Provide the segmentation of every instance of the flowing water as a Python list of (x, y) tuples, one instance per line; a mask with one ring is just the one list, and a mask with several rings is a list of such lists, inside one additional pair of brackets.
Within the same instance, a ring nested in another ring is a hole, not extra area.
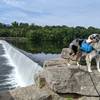
[(38, 71), (42, 70), (42, 67), (37, 63), (32, 60), (28, 57), (26, 56), (22, 53), (16, 48), (4, 41), (0, 41), (0, 69), (1, 67), (0, 72), (0, 91), (5, 90), (7, 90), (15, 88), (19, 86), (22, 87), (29, 85), (34, 84), (34, 76), (37, 72), (38, 74)]
[(2, 44), (0, 44), (0, 91), (12, 89), (18, 86), (17, 85), (16, 79), (14, 73), (14, 66), (11, 62), (7, 54), (6, 54)]
[[(26, 50), (17, 46), (17, 48), (11, 45), (10, 44), (10, 47), (8, 43), (0, 43), (0, 91), (9, 90), (13, 89), (20, 86), (21, 87), (29, 85), (34, 84), (34, 74), (40, 70), (42, 69), (43, 62), (46, 60), (52, 59), (60, 57), (60, 53), (59, 55), (57, 51), (57, 53), (53, 53), (53, 55), (49, 50), (49, 53), (47, 53), (48, 49), (46, 52), (46, 53), (41, 50), (41, 52), (36, 53), (35, 51), (35, 53), (31, 51), (30, 52), (28, 47), (28, 51), (23, 51)], [(36, 48), (31, 46), (32, 50)], [(45, 48), (44, 50), (46, 50)], [(52, 51), (52, 48), (51, 49)]]

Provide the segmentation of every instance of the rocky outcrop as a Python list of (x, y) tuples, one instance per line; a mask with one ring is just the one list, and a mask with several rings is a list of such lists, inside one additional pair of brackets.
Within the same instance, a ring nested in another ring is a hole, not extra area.
[(35, 86), (30, 86), (28, 87), (27, 87), (16, 89), (12, 91), (10, 91), (3, 93), (0, 94), (0, 100), (53, 100), (51, 99), (51, 95), (49, 91), (50, 90), (45, 89), (47, 88), (40, 89)]
[[(82, 66), (78, 67), (75, 65), (67, 66), (66, 60), (64, 59), (59, 59), (57, 64), (57, 59), (56, 62), (52, 60), (45, 63), (44, 69), (43, 72), (42, 72), (38, 75), (37, 76), (36, 83), (40, 83), (37, 85), (40, 87), (42, 83), (46, 85), (48, 88), (58, 94), (63, 95), (61, 94), (65, 95), (70, 93), (71, 94), (78, 94), (82, 96), (83, 97), (76, 99), (79, 100), (98, 100), (99, 95), (100, 91), (100, 74), (94, 67), (93, 72), (94, 73), (89, 73), (86, 66)], [(42, 80), (41, 82), (38, 80)], [(44, 79), (44, 83), (43, 82)]]
[(93, 71), (93, 73), (89, 73), (87, 70), (86, 66), (82, 66), (82, 69), (81, 67), (79, 68), (75, 66), (67, 67), (69, 66), (55, 66), (53, 67), (49, 67), (45, 69), (47, 70), (42, 73), (46, 74), (43, 76), (45, 76), (45, 80), (48, 87), (53, 91), (57, 93), (62, 93), (60, 94), (65, 93), (63, 94), (70, 93), (76, 93), (82, 95), (94, 96), (98, 96), (97, 90), (98, 91), (100, 92), (100, 73), (96, 71)]

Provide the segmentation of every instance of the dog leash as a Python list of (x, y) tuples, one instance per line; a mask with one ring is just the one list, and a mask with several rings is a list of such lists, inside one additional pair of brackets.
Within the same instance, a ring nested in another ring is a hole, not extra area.
[(100, 94), (96, 86), (94, 81), (90, 72), (88, 72), (89, 74), (94, 87), (99, 97), (99, 100), (100, 100)]

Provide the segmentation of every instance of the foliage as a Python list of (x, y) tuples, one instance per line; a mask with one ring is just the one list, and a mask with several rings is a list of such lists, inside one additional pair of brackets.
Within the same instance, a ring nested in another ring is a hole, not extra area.
[(78, 38), (87, 38), (88, 36), (89, 35), (95, 33), (96, 33), (100, 34), (100, 29), (96, 28), (91, 26), (87, 28), (81, 26), (73, 27), (69, 27), (64, 25), (62, 26), (47, 26), (49, 25), (43, 26), (35, 25), (34, 23), (30, 24), (26, 23), (19, 23), (15, 21), (16, 22), (14, 22), (10, 25), (5, 25), (7, 24), (0, 23), (0, 37), (23, 37), (27, 38), (32, 41), (38, 42), (45, 41), (51, 41), (55, 43), (55, 42), (58, 43), (62, 43), (62, 45), (68, 46), (68, 45), (73, 39)]

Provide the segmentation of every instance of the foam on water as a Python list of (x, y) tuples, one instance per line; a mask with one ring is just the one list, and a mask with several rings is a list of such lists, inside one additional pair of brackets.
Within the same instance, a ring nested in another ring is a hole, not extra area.
[(8, 76), (8, 78), (6, 82), (9, 83), (13, 84), (11, 85), (15, 87), (19, 86), (23, 87), (29, 85), (34, 84), (34, 75), (43, 69), (42, 68), (41, 66), (40, 66), (36, 63), (20, 52), (15, 48), (8, 43), (4, 41), (0, 41), (2, 44), (5, 51), (5, 54), (3, 55), (1, 55), (8, 59), (7, 61), (7, 65), (9, 65), (13, 67), (12, 71), (11, 72)]
[(12, 68), (11, 72), (12, 73), (8, 74), (5, 75), (9, 77), (5, 80), (5, 84), (4, 82), (3, 85), (10, 84), (14, 87), (15, 87), (19, 86), (18, 81), (16, 77), (16, 69), (14, 68), (16, 68), (11, 59), (7, 53), (6, 50), (4, 55), (1, 55), (6, 58), (7, 58), (7, 62), (4, 64), (11, 66)]

